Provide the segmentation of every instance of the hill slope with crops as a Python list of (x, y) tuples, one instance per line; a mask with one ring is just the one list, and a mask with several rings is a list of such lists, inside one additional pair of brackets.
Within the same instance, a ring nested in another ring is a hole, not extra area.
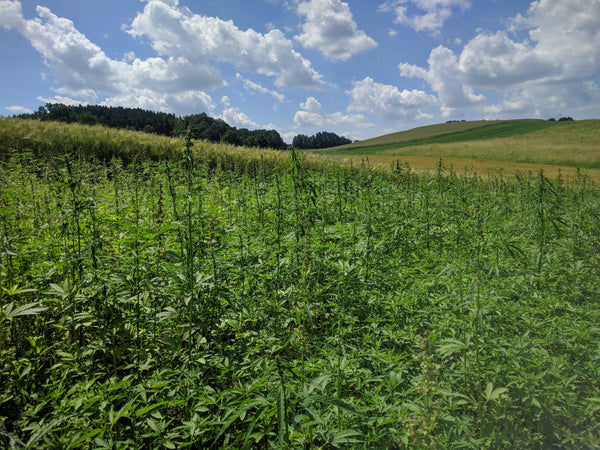
[(502, 172), (510, 175), (543, 169), (554, 177), (560, 172), (575, 177), (577, 169), (583, 169), (593, 180), (600, 181), (600, 120), (553, 122), (537, 120), (521, 120), (517, 121), (477, 122), (458, 122), (419, 128), (341, 147), (313, 152), (348, 161), (359, 162), (368, 158), (371, 164), (391, 165), (398, 163), (416, 170), (435, 170), (441, 159), (444, 166), (459, 171), (476, 172), (482, 174), (498, 174)]
[(489, 121), (457, 121), (420, 127), (405, 131), (385, 135), (362, 141), (358, 141), (347, 145), (327, 149), (323, 151), (333, 151), (337, 150), (352, 151), (375, 149), (379, 147), (392, 147), (400, 145), (411, 145), (438, 142), (451, 142), (463, 140), (486, 139), (523, 134), (550, 127), (556, 123), (542, 120), (530, 119), (517, 120)]

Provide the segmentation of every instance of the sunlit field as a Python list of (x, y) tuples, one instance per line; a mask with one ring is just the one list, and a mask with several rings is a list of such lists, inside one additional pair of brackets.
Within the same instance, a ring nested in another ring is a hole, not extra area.
[(0, 448), (595, 448), (600, 444), (600, 193), (587, 169), (556, 172), (513, 162), (518, 171), (485, 168), (486, 161), (390, 154), (337, 164), (325, 155), (255, 150), (90, 127), (0, 120)]
[(510, 176), (535, 174), (541, 170), (553, 180), (559, 176), (574, 179), (583, 173), (596, 183), (600, 182), (600, 120), (552, 123), (544, 121), (524, 120), (525, 121), (475, 122), (458, 122), (419, 128), (341, 147), (312, 151), (312, 153), (331, 157), (345, 163), (360, 164), (365, 162), (373, 166), (396, 166), (400, 164), (419, 172), (436, 170), (440, 164), (445, 168), (460, 173), (478, 174), (483, 177)]

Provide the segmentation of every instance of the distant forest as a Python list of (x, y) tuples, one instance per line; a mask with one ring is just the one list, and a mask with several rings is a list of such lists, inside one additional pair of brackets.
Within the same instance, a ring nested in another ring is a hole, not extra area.
[[(213, 118), (204, 113), (197, 114), (180, 117), (168, 113), (145, 110), (137, 108), (112, 107), (96, 105), (86, 105), (70, 106), (62, 104), (47, 103), (32, 114), (22, 114), (15, 117), (30, 119), (38, 119), (44, 121), (54, 121), (92, 125), (99, 124), (115, 128), (121, 128), (169, 136), (180, 136), (190, 130), (192, 138), (243, 146), (279, 149), (285, 150), (288, 146), (276, 130), (251, 130), (233, 127), (222, 120)], [(341, 138), (333, 133), (319, 133), (311, 138), (302, 135), (301, 146), (297, 148), (319, 148), (308, 143), (321, 145), (325, 141), (333, 146), (351, 142), (345, 138)], [(327, 139), (315, 139), (316, 135)]]
[(300, 134), (295, 137), (292, 144), (295, 147), (301, 149), (318, 149), (334, 147), (352, 143), (352, 141), (342, 136), (342, 137), (330, 132), (319, 132), (312, 136), (308, 136)]

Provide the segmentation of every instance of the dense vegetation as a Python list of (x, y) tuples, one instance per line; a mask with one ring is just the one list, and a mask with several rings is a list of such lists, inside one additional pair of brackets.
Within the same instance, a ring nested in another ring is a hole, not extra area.
[[(67, 126), (47, 128), (29, 121), (29, 136), (13, 121), (5, 120), (0, 131), (15, 127), (17, 138), (0, 132), (0, 446), (10, 448), (453, 448), (592, 448), (600, 446), (600, 282), (600, 193), (582, 176), (571, 185), (543, 176), (483, 180), (439, 167), (437, 172), (415, 176), (399, 165), (390, 174), (310, 163), (294, 150), (284, 166), (268, 153), (233, 152), (190, 140), (168, 148), (165, 140), (142, 144), (121, 134), (97, 143), (98, 134)], [(120, 142), (120, 147), (102, 150), (109, 142)], [(37, 133), (53, 137), (44, 143)]]
[(319, 132), (310, 137), (302, 134), (296, 135), (293, 140), (292, 146), (298, 149), (319, 149), (339, 146), (352, 143), (352, 141), (343, 136), (341, 137), (334, 133), (328, 132)]
[(213, 118), (204, 113), (190, 115), (182, 117), (177, 117), (173, 114), (144, 110), (140, 108), (111, 107), (96, 105), (79, 105), (75, 106), (48, 103), (44, 106), (40, 106), (37, 111), (32, 114), (23, 114), (16, 117), (27, 119), (32, 119), (89, 125), (99, 124), (114, 128), (121, 128), (158, 134), (166, 136), (180, 136), (189, 131), (194, 139), (200, 139), (215, 142), (222, 142), (237, 145), (244, 145), (248, 147), (255, 147), (279, 149), (285, 149), (287, 146), (277, 131), (273, 130), (250, 130), (243, 128), (232, 127), (222, 120)]

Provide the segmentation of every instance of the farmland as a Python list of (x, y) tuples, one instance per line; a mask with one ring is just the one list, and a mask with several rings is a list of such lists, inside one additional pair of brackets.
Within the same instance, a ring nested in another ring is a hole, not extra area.
[(454, 122), (417, 128), (339, 147), (313, 152), (357, 163), (366, 158), (373, 164), (389, 165), (395, 162), (408, 163), (413, 170), (434, 170), (442, 158), (444, 165), (457, 171), (476, 172), (483, 176), (503, 174), (508, 175), (534, 173), (542, 169), (552, 178), (558, 177), (559, 171), (566, 177), (577, 177), (577, 169), (585, 170), (587, 175), (595, 181), (600, 181), (600, 120), (592, 120), (561, 122), (551, 122), (540, 120), (517, 120), (513, 121), (492, 121)]
[[(0, 119), (0, 447), (14, 448), (578, 448), (600, 447), (600, 192), (583, 170), (551, 178), (546, 171), (484, 177), (440, 163), (430, 171), (417, 174), (404, 165), (335, 164), (327, 155), (255, 150), (92, 127)], [(552, 133), (562, 123), (549, 128), (502, 139), (531, 139), (535, 133)], [(586, 169), (595, 165), (588, 152)]]

